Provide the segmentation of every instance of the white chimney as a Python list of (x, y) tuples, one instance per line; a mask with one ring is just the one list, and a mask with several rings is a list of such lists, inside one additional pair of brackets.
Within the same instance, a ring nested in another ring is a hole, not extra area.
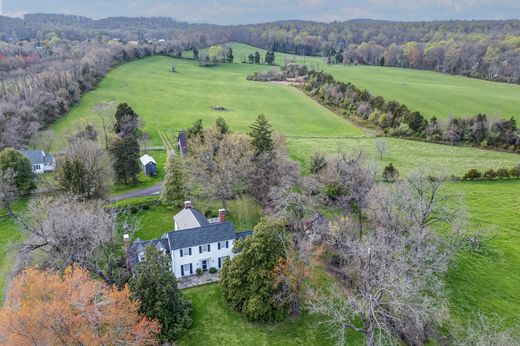
[(184, 207), (185, 209), (189, 209), (192, 208), (192, 204), (191, 201), (185, 201), (184, 203)]
[(219, 209), (219, 222), (221, 223), (225, 222), (226, 209)]

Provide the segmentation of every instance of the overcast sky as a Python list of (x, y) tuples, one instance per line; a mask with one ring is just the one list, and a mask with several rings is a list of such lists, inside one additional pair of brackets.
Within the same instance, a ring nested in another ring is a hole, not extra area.
[(65, 0), (0, 0), (0, 5), (3, 1), (3, 15), (20, 16), (26, 13), (60, 13), (75, 14), (95, 18), (114, 16), (166, 16), (189, 22), (203, 22), (221, 24), (235, 24), (254, 23), (287, 19), (302, 19), (329, 22), (335, 20), (345, 20), (359, 18), (394, 20), (478, 19), (520, 19), (520, 0), (233, 0)]

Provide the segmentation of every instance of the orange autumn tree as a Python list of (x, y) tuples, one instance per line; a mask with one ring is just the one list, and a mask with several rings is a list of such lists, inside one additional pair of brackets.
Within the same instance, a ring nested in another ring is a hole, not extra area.
[(130, 293), (126, 285), (121, 291), (100, 281), (92, 279), (84, 269), (68, 267), (63, 276), (53, 271), (42, 271), (35, 269), (28, 269), (14, 279), (7, 296), (4, 306), (0, 311), (0, 337), (6, 345), (23, 345), (27, 344), (50, 345), (56, 344), (77, 345), (112, 345), (116, 344), (133, 345), (157, 345), (156, 335), (161, 331), (158, 321), (148, 319), (138, 313), (139, 303), (130, 299)]

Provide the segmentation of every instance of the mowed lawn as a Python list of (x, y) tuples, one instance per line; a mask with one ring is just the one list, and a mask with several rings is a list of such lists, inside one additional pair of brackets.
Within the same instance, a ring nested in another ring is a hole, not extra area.
[[(101, 120), (95, 109), (96, 105), (109, 102), (116, 104), (126, 102), (134, 108), (144, 122), (144, 131), (150, 135), (154, 145), (163, 145), (158, 131), (166, 132), (172, 140), (174, 132), (190, 126), (196, 119), (203, 119), (205, 126), (212, 126), (215, 120), (221, 116), (228, 121), (233, 131), (246, 132), (258, 114), (264, 113), (277, 130), (287, 135), (360, 136), (364, 136), (364, 131), (347, 122), (303, 95), (293, 87), (247, 81), (245, 76), (257, 70), (269, 68), (242, 64), (224, 64), (210, 68), (201, 67), (192, 61), (156, 56), (119, 66), (107, 75), (97, 89), (86, 94), (78, 105), (71, 110), (68, 115), (53, 125), (54, 137), (53, 150), (60, 150), (65, 140), (65, 136), (81, 124), (90, 123), (94, 125), (101, 131)], [(217, 111), (210, 109), (216, 106), (226, 107), (227, 111)], [(171, 72), (172, 63), (176, 63), (177, 73)]]
[[(289, 318), (281, 323), (271, 324), (258, 324), (249, 322), (237, 313), (229, 309), (223, 297), (221, 288), (217, 283), (193, 288), (184, 291), (188, 298), (192, 300), (193, 308), (193, 325), (179, 341), (178, 345), (207, 345), (266, 346), (277, 345), (281, 346), (290, 345), (334, 345), (333, 341), (327, 336), (327, 332), (318, 323), (320, 318), (305, 313), (298, 318)], [(350, 333), (349, 338), (349, 345), (359, 345), (365, 343), (359, 334)]]
[[(327, 65), (323, 57), (305, 57), (276, 52), (276, 63), (281, 65), (286, 61), (293, 60), (303, 64), (312, 65), (334, 76), (338, 81), (351, 82), (359, 88), (369, 90), (373, 95), (382, 96), (388, 100), (396, 100), (407, 105), (410, 109), (419, 111), (428, 119), (435, 116), (439, 119), (448, 119), (449, 115), (464, 116), (485, 113), (491, 118), (507, 118), (514, 117), (520, 122), (520, 85), (493, 82), (459, 76), (455, 76), (436, 72), (401, 68), (357, 65)], [(233, 49), (236, 62), (241, 62), (241, 58), (257, 51), (264, 57), (265, 50), (238, 43), (233, 43), (228, 45)], [(186, 52), (185, 56), (191, 56), (191, 52)]]

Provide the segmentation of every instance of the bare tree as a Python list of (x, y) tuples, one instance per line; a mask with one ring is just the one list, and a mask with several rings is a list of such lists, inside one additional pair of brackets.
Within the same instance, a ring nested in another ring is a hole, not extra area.
[(398, 344), (400, 339), (409, 344), (420, 344), (434, 335), (435, 328), (446, 316), (446, 300), (442, 278), (454, 253), (451, 244), (454, 235), (439, 236), (432, 227), (435, 222), (453, 222), (452, 218), (440, 217), (443, 204), (449, 201), (439, 192), (441, 183), (421, 174), (408, 182), (402, 182), (388, 186), (378, 186), (371, 191), (367, 201), (367, 225), (370, 230), (363, 238), (356, 237), (354, 226), (348, 217), (331, 222), (328, 243), (341, 259), (336, 269), (343, 287), (333, 287), (326, 291), (316, 293), (308, 309), (327, 315), (327, 326), (337, 328), (338, 344), (344, 344), (348, 329), (364, 333), (367, 345)]
[[(83, 192), (86, 197), (103, 198), (107, 193), (113, 178), (112, 166), (109, 160), (108, 155), (99, 145), (96, 141), (90, 140), (82, 136), (74, 136), (69, 138), (65, 154), (63, 160), (68, 159), (78, 160), (84, 168), (84, 174), (81, 178), (81, 185), (84, 186)], [(58, 161), (57, 176), (58, 181), (62, 178), (61, 169), (61, 163)]]
[(123, 258), (120, 250), (122, 246), (122, 237), (118, 229), (123, 228), (125, 233), (132, 232), (133, 223), (126, 219), (124, 221), (118, 220), (118, 213), (114, 210), (105, 208), (100, 201), (83, 202), (74, 197), (68, 196), (60, 197), (45, 197), (32, 200), (23, 218), (24, 230), (26, 234), (26, 240), (20, 246), (21, 255), (29, 255), (37, 252), (42, 255), (37, 257), (45, 265), (61, 270), (71, 265), (78, 265), (85, 268), (102, 279), (109, 284), (119, 284), (126, 279), (126, 271)]
[(380, 155), (380, 159), (382, 160), (383, 159), (383, 155), (387, 153), (388, 151), (388, 144), (386, 141), (382, 140), (377, 140), (375, 144), (376, 148)]
[(517, 324), (512, 327), (506, 327), (504, 320), (495, 315), (488, 317), (481, 313), (478, 313), (468, 322), (466, 326), (457, 326), (453, 328), (454, 340), (453, 344), (459, 346), (467, 345), (480, 346), (494, 345), (495, 346), (501, 346), (520, 345), (520, 325)]
[(328, 163), (325, 171), (322, 176), (325, 182), (336, 186), (337, 194), (336, 198), (341, 207), (349, 207), (354, 209), (357, 216), (359, 237), (363, 237), (363, 211), (366, 206), (369, 193), (375, 183), (375, 171), (364, 159), (362, 152), (358, 152), (353, 158), (349, 158), (345, 153), (340, 153)]
[(201, 135), (190, 138), (190, 154), (188, 157), (189, 165), (192, 175), (199, 187), (203, 189), (205, 195), (210, 198), (217, 196), (221, 201), (225, 209), (227, 205), (226, 201), (235, 197), (237, 193), (241, 192), (245, 189), (247, 180), (251, 171), (252, 152), (248, 138), (243, 135), (231, 133), (223, 135), (218, 131), (214, 129), (205, 129)]

